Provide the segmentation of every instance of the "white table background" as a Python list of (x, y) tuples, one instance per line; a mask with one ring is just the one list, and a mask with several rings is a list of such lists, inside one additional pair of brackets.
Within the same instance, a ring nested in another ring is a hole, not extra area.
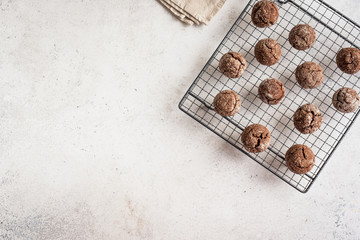
[[(167, 12), (157, 1), (109, 0), (0, 0), (0, 239), (114, 239), (118, 240), (137, 239), (215, 239), (360, 239), (360, 119), (356, 122), (307, 194), (301, 194), (256, 163), (181, 112), (176, 105), (232, 24), (243, 9), (247, 1), (229, 0), (208, 26), (197, 27), (184, 25)], [(359, 21), (360, 2), (356, 0), (325, 0), (354, 20)]]

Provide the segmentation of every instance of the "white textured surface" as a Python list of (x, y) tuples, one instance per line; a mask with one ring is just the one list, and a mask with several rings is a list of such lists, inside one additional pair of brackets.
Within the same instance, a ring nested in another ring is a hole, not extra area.
[[(360, 148), (360, 119), (356, 122), (311, 189), (307, 194), (301, 194), (179, 111), (177, 105), (182, 96), (248, 1), (229, 0), (208, 27), (188, 27), (177, 21), (157, 1), (107, 0), (0, 0), (0, 239), (165, 239), (351, 239), (360, 239)], [(360, 5), (358, 0), (326, 1), (358, 22)]]

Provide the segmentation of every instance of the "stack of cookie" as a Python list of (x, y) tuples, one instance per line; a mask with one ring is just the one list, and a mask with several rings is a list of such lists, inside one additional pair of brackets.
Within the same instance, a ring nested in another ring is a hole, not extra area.
[[(294, 127), (302, 134), (312, 134), (321, 128), (322, 120), (322, 115), (318, 107), (310, 103), (298, 107), (293, 116)], [(299, 174), (304, 174), (310, 171), (315, 164), (315, 156), (312, 150), (308, 146), (297, 144), (288, 149), (285, 155), (285, 161), (290, 171)], [(245, 149), (252, 153), (257, 153), (265, 151), (270, 145), (271, 141), (271, 135), (269, 130), (264, 126), (255, 123), (245, 128), (241, 137), (241, 141)], [(322, 68), (318, 63), (312, 62), (304, 62), (296, 68), (295, 73), (296, 80), (300, 87), (307, 89), (312, 89), (317, 88), (324, 82), (324, 76)], [(272, 1), (266, 0), (261, 0), (254, 5), (251, 16), (252, 22), (256, 27), (262, 28), (269, 27), (275, 24), (279, 16), (279, 12), (277, 7)], [(255, 58), (261, 65), (272, 66), (279, 62), (281, 58), (281, 48), (275, 39), (261, 39), (255, 46), (254, 51)], [(309, 24), (300, 24), (291, 29), (288, 40), (292, 47), (300, 51), (310, 49), (316, 41), (316, 32)], [(226, 76), (230, 78), (238, 78), (246, 71), (247, 63), (244, 57), (239, 52), (228, 52), (222, 56), (219, 62), (219, 70)], [(213, 105), (216, 112), (225, 117), (230, 117), (234, 115), (239, 111), (241, 104), (241, 100), (237, 93), (231, 90), (224, 90), (217, 95), (214, 99)], [(282, 82), (274, 78), (270, 78), (262, 81), (258, 88), (258, 96), (264, 103), (272, 105), (281, 103), (286, 93)], [(358, 109), (360, 101), (358, 93), (353, 89), (344, 87), (335, 92), (332, 99), (333, 106), (339, 111), (343, 113), (349, 113), (354, 112)], [(338, 68), (346, 74), (356, 74), (360, 69), (360, 50), (355, 48), (343, 48), (337, 53), (336, 61)]]

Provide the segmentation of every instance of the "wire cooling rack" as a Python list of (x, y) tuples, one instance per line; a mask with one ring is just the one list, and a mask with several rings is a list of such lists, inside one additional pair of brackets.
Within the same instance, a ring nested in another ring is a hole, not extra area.
[[(359, 78), (355, 75), (344, 74), (338, 69), (335, 61), (337, 52), (344, 47), (358, 47), (360, 43), (360, 27), (342, 14), (322, 1), (318, 0), (278, 0), (276, 3), (279, 8), (279, 18), (276, 24), (268, 28), (256, 28), (251, 21), (251, 12), (253, 5), (259, 0), (250, 0), (246, 7), (224, 38), (184, 96), (179, 104), (179, 108), (191, 117), (260, 164), (280, 178), (301, 192), (306, 193), (360, 112), (343, 114), (335, 110), (332, 104), (332, 96), (336, 90), (344, 86), (352, 88), (359, 92)], [(272, 143), (269, 149), (264, 152), (257, 154), (248, 153), (242, 146), (240, 139), (243, 128), (254, 123), (264, 124), (270, 131), (272, 136)], [(311, 172), (303, 175), (294, 174), (286, 167), (284, 157), (287, 149), (296, 144), (304, 144), (311, 147), (316, 157), (316, 162)], [(297, 108), (306, 103), (311, 103), (318, 106), (323, 115), (323, 122), (320, 130), (310, 135), (302, 135), (294, 128), (292, 117)], [(305, 61), (313, 61), (321, 65), (325, 76), (323, 84), (319, 88), (309, 90), (301, 88), (296, 82), (294, 73), (297, 66)], [(276, 65), (269, 67), (261, 65), (256, 61), (254, 54), (254, 46), (262, 38), (272, 38), (278, 41), (282, 49), (282, 59)], [(232, 117), (228, 118), (216, 114), (212, 106), (213, 99), (221, 90), (230, 89), (238, 93), (243, 102), (239, 113)], [(241, 53), (247, 61), (248, 65), (246, 72), (239, 79), (230, 79), (223, 75), (218, 68), (219, 59), (228, 51), (235, 51)], [(291, 47), (287, 39), (290, 31), (294, 26), (302, 23), (310, 24), (315, 30), (317, 34), (317, 41), (311, 49), (304, 51), (299, 51)], [(284, 99), (279, 105), (268, 105), (262, 102), (257, 96), (257, 89), (262, 80), (270, 77), (278, 79), (284, 83), (286, 94)]]

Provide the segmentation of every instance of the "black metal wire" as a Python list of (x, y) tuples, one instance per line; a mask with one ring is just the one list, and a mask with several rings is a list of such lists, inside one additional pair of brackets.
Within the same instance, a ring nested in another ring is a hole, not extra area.
[[(335, 60), (337, 52), (344, 47), (358, 47), (360, 43), (360, 27), (355, 23), (322, 1), (318, 0), (278, 0), (279, 18), (276, 24), (268, 28), (256, 28), (251, 21), (251, 9), (258, 0), (250, 0), (244, 10), (231, 28), (179, 103), (179, 108), (188, 115), (238, 149), (283, 180), (301, 192), (306, 193), (358, 115), (359, 111), (349, 114), (342, 114), (332, 107), (332, 96), (336, 90), (344, 86), (352, 88), (359, 92), (359, 78), (355, 75), (344, 74), (337, 68)], [(302, 175), (295, 174), (288, 170), (284, 161), (285, 152), (294, 144), (304, 144), (311, 147), (316, 157), (316, 162), (314, 167), (309, 173)], [(253, 123), (259, 123), (267, 127), (272, 135), (272, 143), (270, 148), (264, 152), (256, 154), (249, 153), (241, 146), (240, 137), (243, 129)], [(306, 103), (312, 103), (318, 106), (323, 115), (323, 122), (320, 130), (310, 135), (302, 135), (294, 128), (292, 117), (297, 108)], [(314, 61), (322, 66), (325, 77), (324, 82), (319, 88), (309, 90), (301, 88), (296, 82), (294, 74), (296, 67), (306, 61)], [(213, 98), (223, 89), (230, 89), (238, 93), (242, 100), (242, 106), (238, 114), (229, 118), (223, 117), (215, 113), (212, 107)], [(271, 67), (260, 65), (254, 57), (254, 46), (262, 38), (272, 38), (278, 41), (282, 49), (282, 58), (279, 63)], [(248, 62), (247, 71), (238, 79), (231, 79), (221, 74), (218, 68), (219, 58), (229, 50), (241, 53)], [(287, 39), (290, 31), (294, 26), (302, 23), (310, 24), (315, 30), (317, 34), (317, 41), (311, 49), (304, 51), (299, 51), (291, 47)], [(284, 84), (286, 91), (285, 99), (278, 105), (268, 105), (262, 102), (257, 96), (258, 85), (265, 79), (270, 77), (279, 79)]]

